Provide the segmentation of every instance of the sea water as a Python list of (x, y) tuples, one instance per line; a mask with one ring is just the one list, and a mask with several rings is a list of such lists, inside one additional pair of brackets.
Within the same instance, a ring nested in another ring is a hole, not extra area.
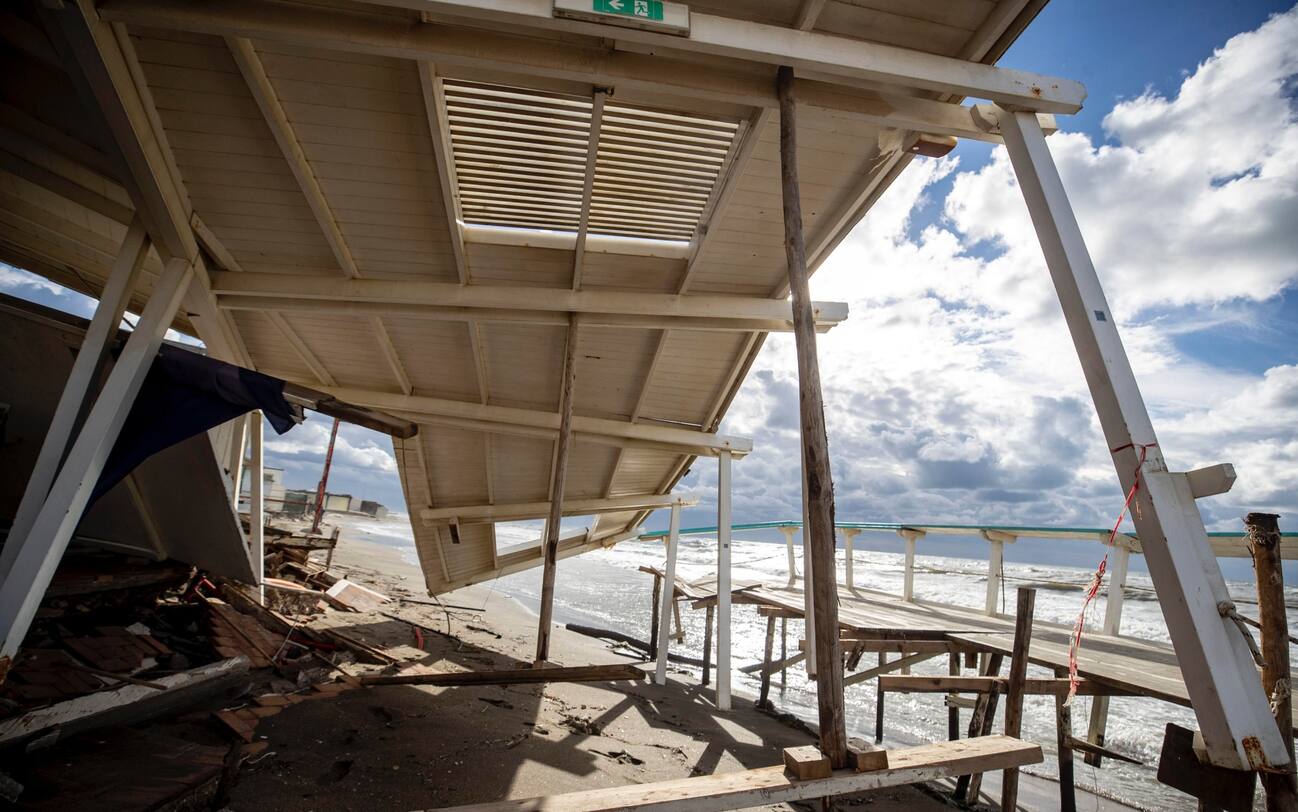
[[(610, 550), (600, 550), (561, 561), (556, 575), (555, 622), (576, 623), (616, 630), (647, 641), (649, 635), (652, 577), (637, 570), (642, 565), (663, 568), (665, 554), (662, 542), (627, 541)], [(1145, 763), (1142, 767), (1106, 759), (1098, 770), (1077, 759), (1076, 784), (1096, 793), (1148, 809), (1194, 808), (1191, 799), (1157, 783), (1155, 773), (1166, 723), (1198, 728), (1190, 709), (1148, 698), (1111, 698), (1105, 743)], [(1036, 618), (1072, 625), (1082, 607), (1082, 593), (1104, 548), (1096, 544), (1046, 542), (1042, 550), (1066, 549), (1067, 554), (1040, 553), (1050, 563), (1005, 561), (1003, 611), (1013, 612), (1015, 586), (1037, 587)], [(987, 570), (986, 558), (919, 555), (916, 562), (915, 597), (981, 609), (985, 603)], [(942, 694), (887, 694), (884, 744), (903, 745), (947, 739), (947, 713)], [(763, 660), (766, 621), (753, 606), (735, 605), (732, 611), (732, 687), (737, 693), (758, 694), (760, 678), (737, 669)], [(1121, 625), (1122, 635), (1168, 643), (1167, 631), (1140, 556), (1133, 555)], [(788, 581), (788, 563), (784, 543), (732, 539), (732, 579), (779, 585)], [(898, 552), (863, 548), (859, 538), (854, 555), (854, 581), (859, 587), (901, 594), (905, 558)], [(1054, 698), (1026, 697), (1022, 738), (1042, 744), (1045, 761), (1025, 771), (1053, 778), (1056, 774)], [(771, 697), (778, 707), (814, 724), (818, 715), (814, 683), (807, 678), (805, 664), (789, 668), (784, 689), (775, 675)], [(716, 538), (682, 537), (676, 576), (687, 581), (716, 576)], [(868, 681), (845, 689), (848, 735), (873, 740), (876, 698), (874, 681)], [(400, 550), (412, 563), (416, 560), (410, 530), (403, 517), (381, 522), (356, 522), (344, 531)], [(536, 610), (539, 601), (540, 571), (535, 569), (497, 579), (490, 588)], [(1231, 591), (1245, 615), (1256, 616), (1255, 591), (1247, 561), (1222, 561)], [(686, 643), (672, 642), (671, 651), (701, 658), (704, 614), (685, 605), (681, 613)], [(1072, 711), (1074, 735), (1085, 736), (1092, 699), (1077, 696)], [(502, 545), (539, 537), (539, 525), (499, 530)], [(912, 674), (947, 675), (946, 656), (912, 666)], [(795, 654), (804, 629), (801, 620), (788, 621), (788, 654)], [(1088, 628), (1099, 629), (1106, 595), (1101, 591), (1088, 614)], [(971, 540), (965, 545), (972, 553), (986, 550), (984, 542)], [(672, 670), (698, 677), (698, 670), (672, 664)], [(1029, 676), (1053, 677), (1052, 672), (1032, 666)], [(838, 549), (838, 572), (844, 572), (844, 549)], [(961, 711), (961, 731), (967, 729), (969, 711)], [(862, 662), (861, 669), (876, 664), (871, 653)], [(1288, 589), (1289, 603), (1298, 601), (1298, 590)], [(1070, 557), (1088, 566), (1060, 562)], [(780, 644), (777, 626), (776, 658)]]

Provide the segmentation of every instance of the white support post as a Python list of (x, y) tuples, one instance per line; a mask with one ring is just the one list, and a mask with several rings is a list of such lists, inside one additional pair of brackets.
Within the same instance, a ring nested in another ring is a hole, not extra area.
[(232, 483), (231, 505), (237, 512), (241, 494), (241, 483), (245, 452), (248, 436), (248, 428), (249, 418), (247, 414), (232, 421), (227, 458), (227, 467)]
[(0, 668), (16, 654), (76, 528), (138, 392), (193, 277), (193, 265), (189, 260), (172, 258), (155, 281), (150, 299), (112, 370), (32, 526), (27, 541), (19, 551), (10, 574), (0, 589)]
[[(1114, 548), (1110, 556), (1111, 562), (1108, 569), (1109, 579), (1106, 607), (1103, 622), (1103, 632), (1108, 635), (1115, 635), (1119, 633), (1124, 600), (1124, 589), (1128, 571), (1130, 548), (1119, 542)], [(1109, 705), (1109, 696), (1096, 696), (1092, 702), (1087, 738), (1090, 742), (1102, 746), (1105, 738)], [(1098, 766), (1099, 756), (1087, 754), (1086, 762)]]
[(790, 526), (784, 526), (779, 528), (780, 532), (784, 535), (785, 539), (787, 556), (787, 567), (789, 576), (787, 586), (792, 589), (796, 584), (798, 576), (793, 538), (797, 529)]
[(250, 481), (249, 540), (254, 563), (260, 602), (265, 605), (264, 492), (264, 471), (263, 420), (261, 411), (254, 411), (249, 414), (251, 440)]
[(988, 571), (985, 604), (985, 613), (991, 617), (997, 614), (998, 601), (1002, 591), (1004, 539), (984, 531), (983, 534), (989, 542)]
[(665, 685), (669, 643), (671, 639), (670, 627), (675, 603), (675, 577), (680, 525), (680, 514), (681, 504), (678, 500), (671, 505), (669, 532), (667, 539), (666, 559), (660, 604), (660, 621), (658, 625), (657, 656), (654, 681), (659, 685)]
[(1120, 482), (1115, 498), (1138, 482), (1132, 516), (1211, 763), (1233, 769), (1259, 769), (1285, 766), (1290, 759), (1259, 680), (1256, 667), (1240, 630), (1218, 607), (1232, 607), (1222, 574), (1215, 561), (1188, 476), (1169, 472), (1104, 293), (1040, 126), (1034, 115), (996, 110), (1006, 148), (1022, 190), (1087, 381)]
[(845, 564), (844, 571), (844, 580), (846, 587), (850, 590), (855, 589), (853, 567), (854, 539), (861, 531), (857, 528), (842, 528), (841, 532), (844, 539), (845, 550), (844, 557)]
[(731, 619), (731, 455), (727, 450), (718, 454), (718, 551), (717, 614), (716, 701), (718, 710), (727, 711), (731, 706), (730, 690), (731, 686), (730, 654)]
[(101, 371), (128, 304), (150, 243), (142, 223), (137, 219), (130, 226), (106, 282), (94, 314), (85, 334), (43, 442), (0, 557), (0, 584), (5, 581), (50, 491), (68, 449), (74, 441), (78, 422), (85, 414), (101, 375)]
[(905, 540), (905, 558), (903, 588), (903, 601), (910, 602), (914, 601), (914, 585), (916, 546), (917, 540), (925, 535), (925, 532), (904, 528), (897, 531), (900, 536)]

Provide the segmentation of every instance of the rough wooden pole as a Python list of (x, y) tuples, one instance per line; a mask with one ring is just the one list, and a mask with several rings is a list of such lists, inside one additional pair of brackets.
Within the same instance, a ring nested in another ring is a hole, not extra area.
[[(979, 695), (971, 715), (968, 737), (974, 738), (988, 734), (992, 727), (996, 712), (999, 694), (994, 691)], [(983, 773), (959, 776), (954, 797), (958, 801), (975, 803), (979, 797)], [(1004, 655), (1000, 653), (989, 654), (987, 662), (981, 670), (983, 676), (998, 676), (1002, 665)]]
[[(1022, 730), (1024, 691), (1032, 631), (1035, 600), (1035, 589), (1022, 587), (1017, 590), (1017, 606), (1014, 638), (1006, 696), (1005, 721), (1005, 735), (1018, 738)], [(1017, 804), (1019, 773), (1017, 768), (1010, 768), (1003, 771), (1001, 809), (1014, 810)]]
[[(1290, 759), (1290, 765), (1294, 764), (1294, 752), (1288, 626), (1280, 548), (1281, 538), (1277, 514), (1249, 513), (1244, 520), (1247, 540), (1253, 556), (1257, 584), (1261, 645), (1264, 664), (1262, 668), (1262, 685), (1271, 698), (1271, 705)], [(1265, 792), (1267, 812), (1293, 812), (1298, 809), (1298, 785), (1292, 772), (1285, 770), (1278, 772), (1261, 772), (1261, 779)]]
[(713, 623), (715, 611), (714, 605), (708, 605), (705, 611), (705, 626), (703, 652), (703, 660), (701, 684), (707, 686), (710, 682), (710, 677), (713, 635)]
[[(960, 719), (959, 708), (953, 705), (948, 707), (948, 739), (952, 741), (959, 739), (960, 731)], [(952, 676), (960, 676), (960, 652), (951, 652), (949, 655), (949, 666), (948, 673)]]
[(651, 615), (648, 659), (657, 660), (659, 637), (659, 621), (662, 580), (661, 575), (653, 574), (653, 586), (651, 592)]
[(780, 661), (782, 664), (780, 671), (780, 686), (782, 691), (787, 688), (787, 665), (783, 665), (787, 658), (787, 616), (782, 616), (780, 620), (781, 632), (780, 655)]
[[(875, 736), (875, 742), (878, 743), (882, 742), (884, 734), (885, 694), (880, 683), (876, 680)], [(887, 661), (887, 654), (881, 651), (877, 654), (877, 661), (880, 668), (885, 665)]]
[(757, 707), (762, 708), (770, 707), (769, 695), (771, 683), (771, 669), (776, 621), (776, 617), (772, 614), (767, 619), (763, 666), (761, 674), (760, 691)]
[[(1060, 812), (1077, 812), (1075, 785), (1074, 752), (1071, 745), (1072, 735), (1071, 706), (1065, 703), (1066, 697), (1058, 695), (1055, 698), (1056, 712), (1057, 743), (1060, 796)], [(1069, 672), (1065, 669), (1056, 671), (1056, 677), (1067, 678)]]
[(799, 374), (801, 424), (810, 550), (815, 583), (823, 585), (814, 595), (816, 670), (821, 748), (836, 769), (847, 765), (847, 744), (843, 696), (843, 676), (840, 659), (837, 584), (835, 556), (833, 489), (816, 348), (815, 326), (808, 281), (797, 165), (796, 104), (793, 88), (793, 69), (783, 65), (778, 72), (777, 88), (780, 102), (780, 151), (785, 240)]
[(539, 623), (535, 664), (542, 665), (548, 658), (553, 606), (553, 596), (568, 453), (570, 448), (578, 337), (578, 323), (575, 315), (570, 318), (563, 373), (563, 384), (560, 402), (560, 426), (552, 476), (551, 506), (546, 528)]

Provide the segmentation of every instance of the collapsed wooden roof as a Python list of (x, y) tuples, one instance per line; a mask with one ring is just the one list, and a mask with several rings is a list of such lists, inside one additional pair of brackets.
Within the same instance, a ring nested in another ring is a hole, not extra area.
[[(558, 17), (550, 0), (315, 2), (82, 0), (57, 13), (40, 7), (0, 13), (5, 77), (0, 108), (0, 258), (95, 296), (132, 218), (141, 216), (162, 253), (201, 260), (204, 285), (191, 291), (177, 326), (199, 334), (217, 356), (416, 420), (418, 437), (393, 443), (428, 587), (436, 593), (540, 563), (538, 548), (498, 551), (493, 522), (543, 517), (548, 511), (566, 341), (576, 340), (575, 444), (568, 465), (564, 514), (599, 516), (591, 530), (563, 540), (561, 556), (629, 537), (700, 455), (747, 452), (747, 441), (717, 436), (716, 429), (769, 331), (788, 329), (773, 66), (790, 63), (798, 70), (800, 169), (809, 263), (820, 264), (907, 163), (919, 133), (998, 140), (960, 100), (967, 94), (1047, 112), (1078, 110), (1081, 90), (1070, 83), (988, 68), (1044, 4), (1019, 0), (943, 0), (920, 4), (883, 0), (693, 3), (688, 37)], [(818, 310), (821, 330), (846, 317), (846, 307), (825, 303)], [(146, 264), (139, 304), (161, 264), (156, 255)]]

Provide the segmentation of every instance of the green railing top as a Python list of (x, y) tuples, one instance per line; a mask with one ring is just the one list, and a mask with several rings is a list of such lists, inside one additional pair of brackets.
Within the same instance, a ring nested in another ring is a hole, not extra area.
[[(1085, 528), (1033, 526), (941, 524), (866, 522), (835, 522), (835, 528), (894, 532), (905, 529), (943, 533), (955, 535), (976, 534), (981, 531), (995, 531), (1017, 536), (1029, 537), (1038, 536), (1074, 536), (1081, 539), (1097, 536), (1108, 536), (1111, 528)], [(802, 528), (801, 520), (784, 520), (753, 523), (731, 524), (731, 532), (786, 528)], [(682, 536), (715, 534), (719, 528), (715, 525), (679, 530)], [(1208, 537), (1213, 538), (1242, 539), (1244, 534), (1240, 532), (1209, 532)], [(669, 534), (668, 529), (640, 534), (639, 539), (663, 538)], [(1296, 538), (1298, 534), (1282, 533), (1283, 538)], [(1119, 532), (1121, 536), (1135, 537), (1133, 533)]]

